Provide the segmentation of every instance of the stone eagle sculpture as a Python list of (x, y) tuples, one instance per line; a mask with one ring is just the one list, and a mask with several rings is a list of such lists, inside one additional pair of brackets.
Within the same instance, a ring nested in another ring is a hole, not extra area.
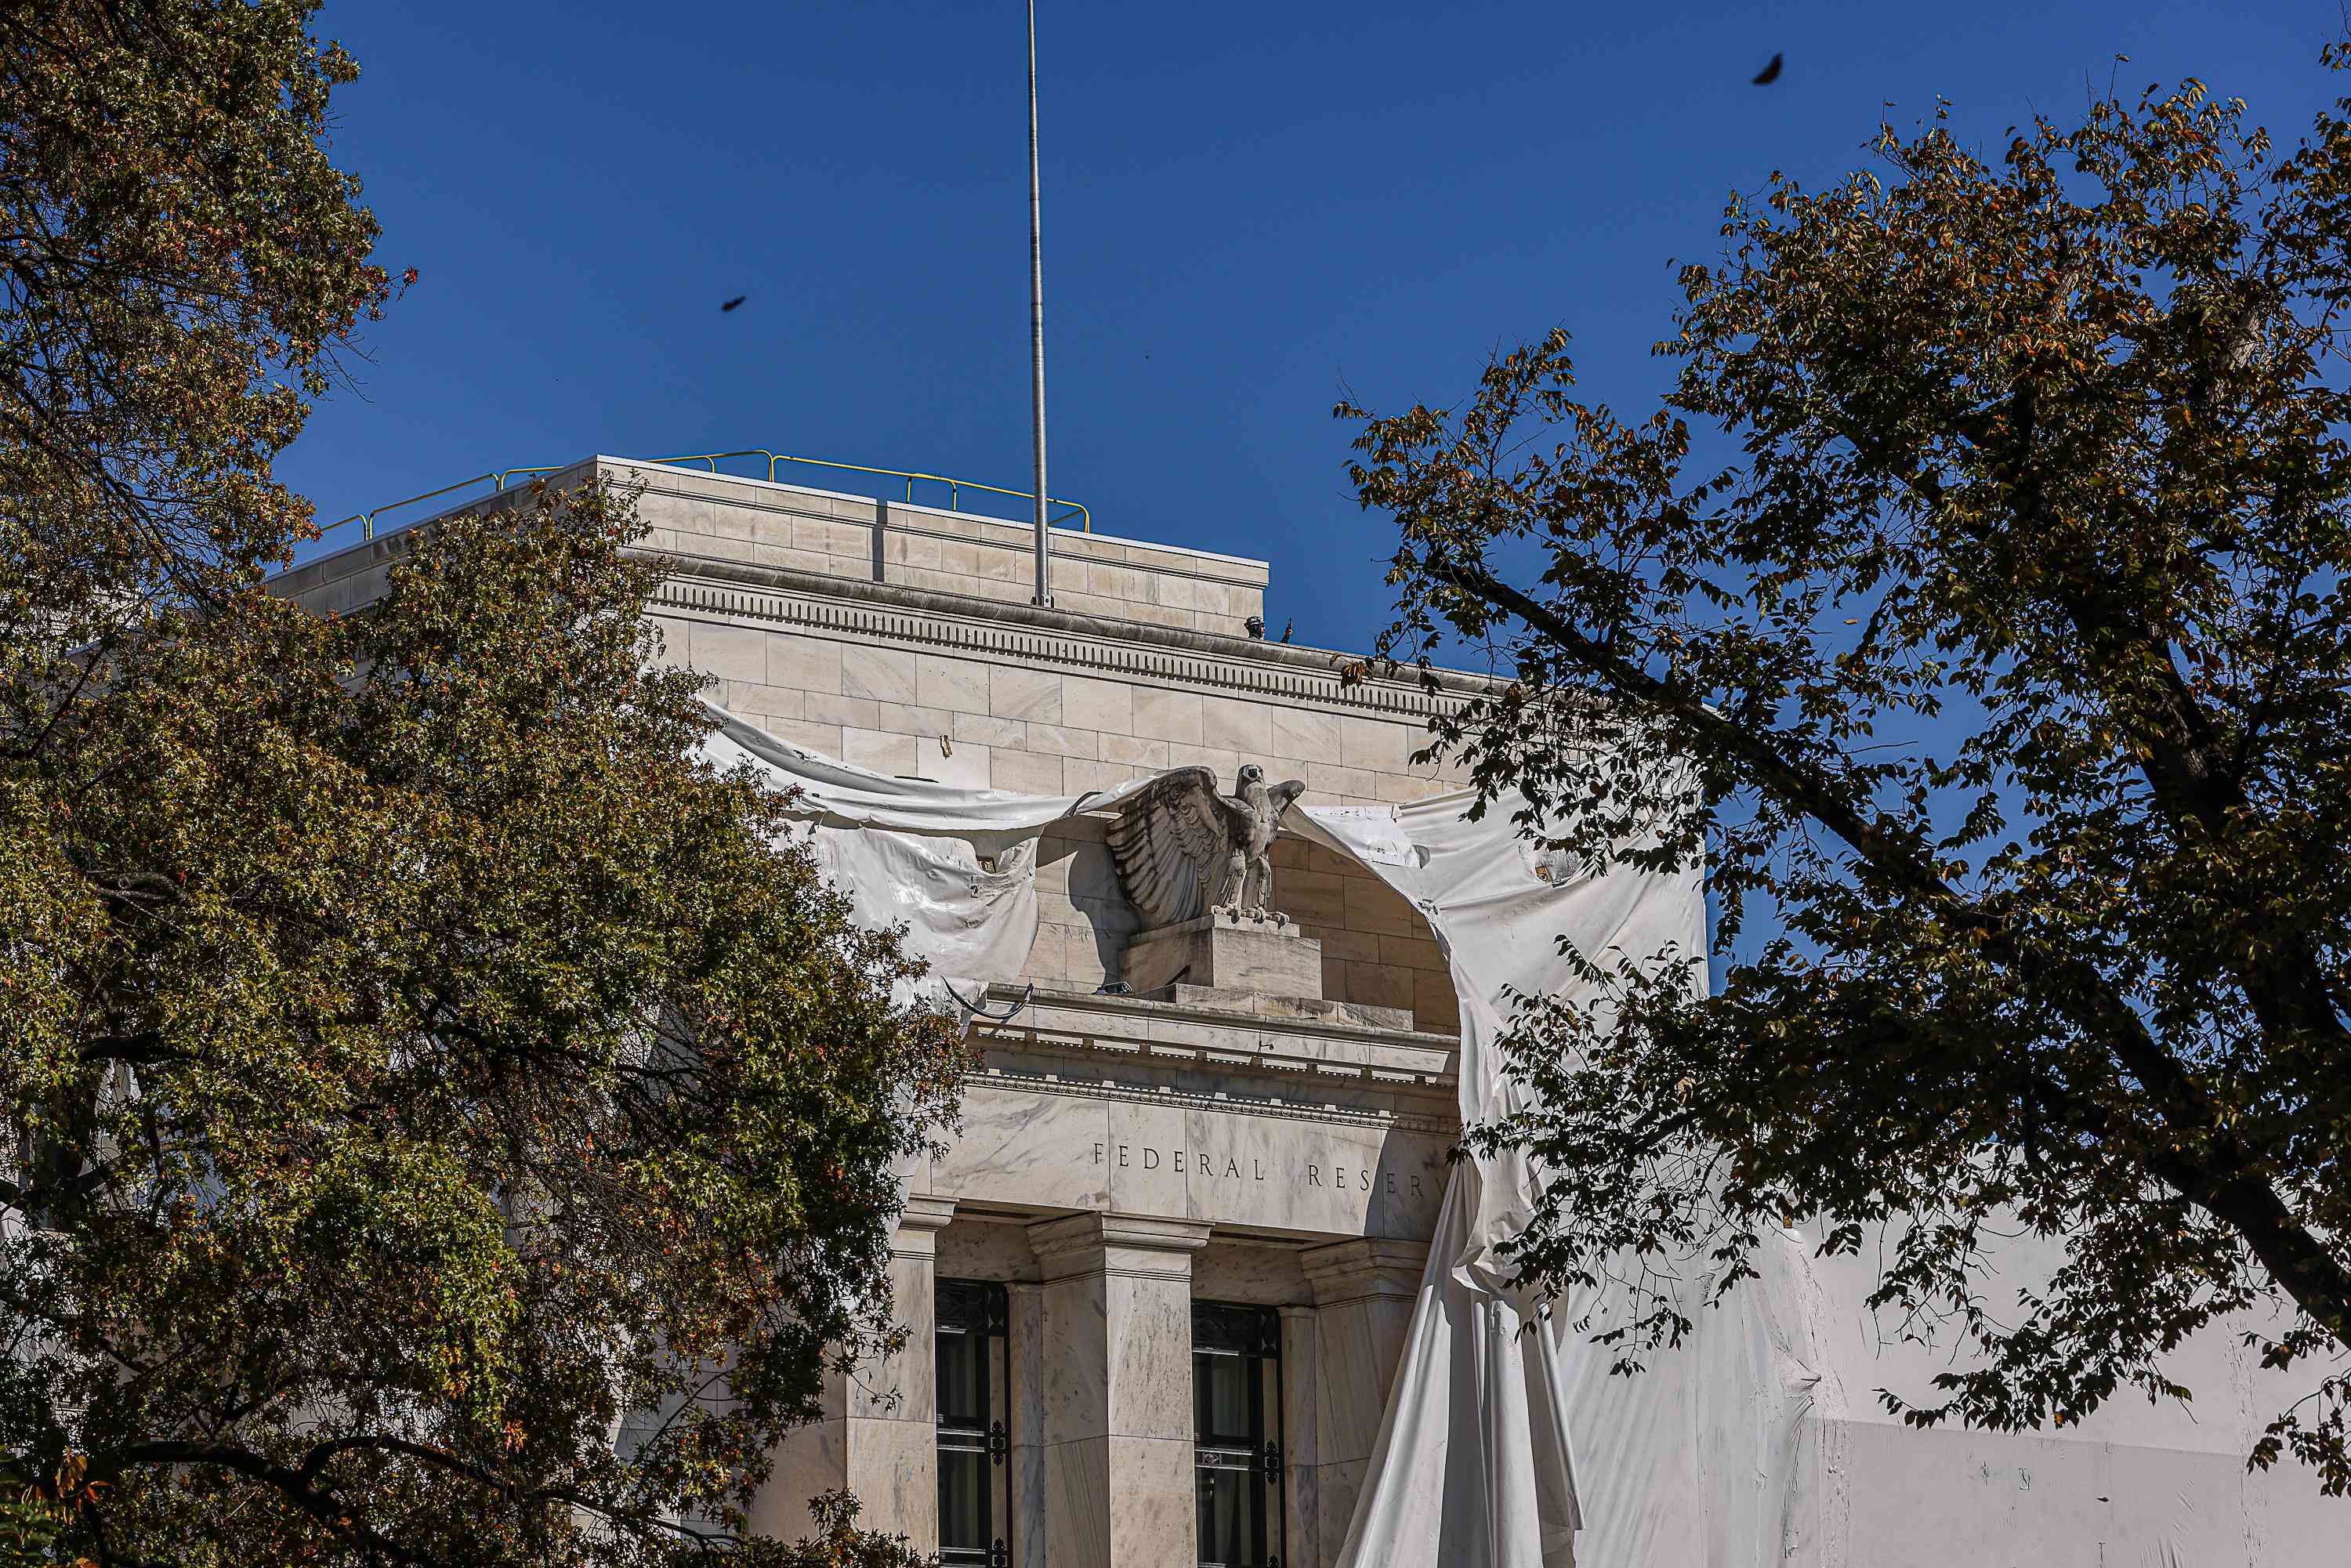
[(1262, 768), (1252, 763), (1239, 769), (1234, 796), (1219, 795), (1214, 771), (1202, 766), (1180, 768), (1163, 776), (1123, 805), (1106, 835), (1122, 885), (1147, 929), (1176, 925), (1209, 913), (1229, 913), (1267, 919), (1272, 872), (1269, 850), (1279, 832), (1281, 815), (1307, 786), (1296, 779), (1268, 787)]

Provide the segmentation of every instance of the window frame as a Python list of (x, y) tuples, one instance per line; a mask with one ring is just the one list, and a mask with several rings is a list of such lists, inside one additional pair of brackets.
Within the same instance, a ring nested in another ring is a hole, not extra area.
[[(942, 1568), (1008, 1568), (1013, 1529), (1009, 1476), (1009, 1434), (1006, 1420), (1010, 1406), (1008, 1293), (1002, 1282), (944, 1278), (934, 1281), (934, 1366), (935, 1441), (941, 1462), (937, 1549)], [(988, 1459), (982, 1493), (982, 1535), (989, 1540), (988, 1546), (946, 1546), (947, 1518), (945, 1501), (946, 1455), (986, 1455)], [(953, 1427), (940, 1399), (945, 1385), (936, 1377), (940, 1343), (950, 1336), (976, 1337), (981, 1364), (979, 1411), (955, 1413), (960, 1418)]]
[[(1203, 1478), (1212, 1475), (1246, 1475), (1255, 1523), (1254, 1563), (1230, 1564), (1206, 1557), (1208, 1542), (1196, 1542), (1196, 1559), (1204, 1565), (1214, 1562), (1225, 1568), (1279, 1568), (1287, 1542), (1282, 1469), (1281, 1331), (1276, 1307), (1196, 1300), (1192, 1302), (1195, 1433), (1195, 1510), (1200, 1506)], [(1238, 1357), (1248, 1368), (1248, 1432), (1201, 1432), (1200, 1357)]]

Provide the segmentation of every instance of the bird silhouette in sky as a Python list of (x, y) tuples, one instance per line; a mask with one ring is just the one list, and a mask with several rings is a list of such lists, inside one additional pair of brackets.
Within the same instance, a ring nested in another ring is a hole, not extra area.
[(724, 302), (720, 307), (722, 313), (733, 311), (745, 302), (747, 296), (737, 296)]
[(1782, 54), (1775, 53), (1767, 65), (1752, 79), (1752, 85), (1770, 86), (1779, 78), (1782, 68)]

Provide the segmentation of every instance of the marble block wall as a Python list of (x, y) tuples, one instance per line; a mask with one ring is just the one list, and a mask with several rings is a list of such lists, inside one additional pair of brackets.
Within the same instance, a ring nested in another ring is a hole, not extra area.
[[(845, 586), (870, 583), (1025, 606), (1034, 591), (1032, 527), (960, 510), (600, 455), (543, 477), (550, 486), (568, 489), (595, 476), (633, 495), (649, 549), (701, 565), (774, 570), (838, 579)], [(1243, 636), (1247, 619), (1262, 614), (1269, 569), (1262, 560), (1056, 527), (1051, 578), (1056, 606), (1065, 612), (1150, 626)], [(337, 535), (342, 547), (274, 580), (277, 591), (340, 613), (370, 602), (383, 591), (383, 565), (403, 549), (406, 528), (370, 541)], [(510, 505), (529, 492), (517, 487), (450, 508), (461, 512)]]
[[(1027, 605), (1034, 593), (1033, 527), (946, 507), (601, 457), (591, 465), (600, 476), (634, 491), (639, 516), (651, 527), (648, 546), (680, 557), (787, 570)], [(1052, 532), (1052, 591), (1057, 607), (1071, 612), (1119, 618), (1154, 625), (1241, 634), (1246, 618), (1262, 614), (1268, 568), (1259, 560), (1056, 526)], [(586, 475), (587, 464), (556, 477), (573, 483)]]
[(824, 1417), (789, 1435), (775, 1454), (775, 1469), (749, 1511), (753, 1529), (789, 1541), (812, 1533), (807, 1500), (825, 1492), (848, 1490), (859, 1499), (866, 1522), (887, 1521), (885, 1528), (921, 1540), (936, 1540), (938, 1488), (935, 1345), (935, 1239), (955, 1214), (953, 1202), (919, 1196), (909, 1200), (891, 1247), (890, 1277), (893, 1319), (908, 1334), (899, 1352), (863, 1359), (852, 1372), (827, 1371)]
[[(653, 621), (664, 636), (665, 659), (717, 677), (713, 699), (789, 740), (883, 773), (1040, 795), (1081, 794), (1177, 764), (1208, 766), (1228, 789), (1243, 763), (1260, 762), (1271, 780), (1303, 779), (1308, 805), (1373, 805), (1411, 801), (1462, 786), (1460, 769), (1409, 760), (1426, 742), (1426, 714), (1415, 711), (1328, 712), (1273, 673), (1179, 658), (1112, 661), (1099, 642), (1044, 651), (1081, 661), (1099, 653), (1098, 674), (1027, 666), (1017, 649), (1004, 658), (858, 641), (827, 628), (790, 629), (747, 623), (739, 605), (760, 608), (742, 593), (682, 585), (664, 594)], [(1268, 645), (1230, 639), (1235, 660), (1256, 657)], [(1251, 678), (1241, 689), (1213, 690), (1210, 678)], [(1335, 706), (1347, 701), (1333, 679), (1326, 699)]]

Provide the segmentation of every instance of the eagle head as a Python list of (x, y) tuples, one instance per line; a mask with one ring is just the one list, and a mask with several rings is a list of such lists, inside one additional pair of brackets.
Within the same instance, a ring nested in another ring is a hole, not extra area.
[(1237, 774), (1236, 793), (1245, 792), (1252, 783), (1260, 782), (1264, 777), (1263, 768), (1256, 764), (1243, 765)]

